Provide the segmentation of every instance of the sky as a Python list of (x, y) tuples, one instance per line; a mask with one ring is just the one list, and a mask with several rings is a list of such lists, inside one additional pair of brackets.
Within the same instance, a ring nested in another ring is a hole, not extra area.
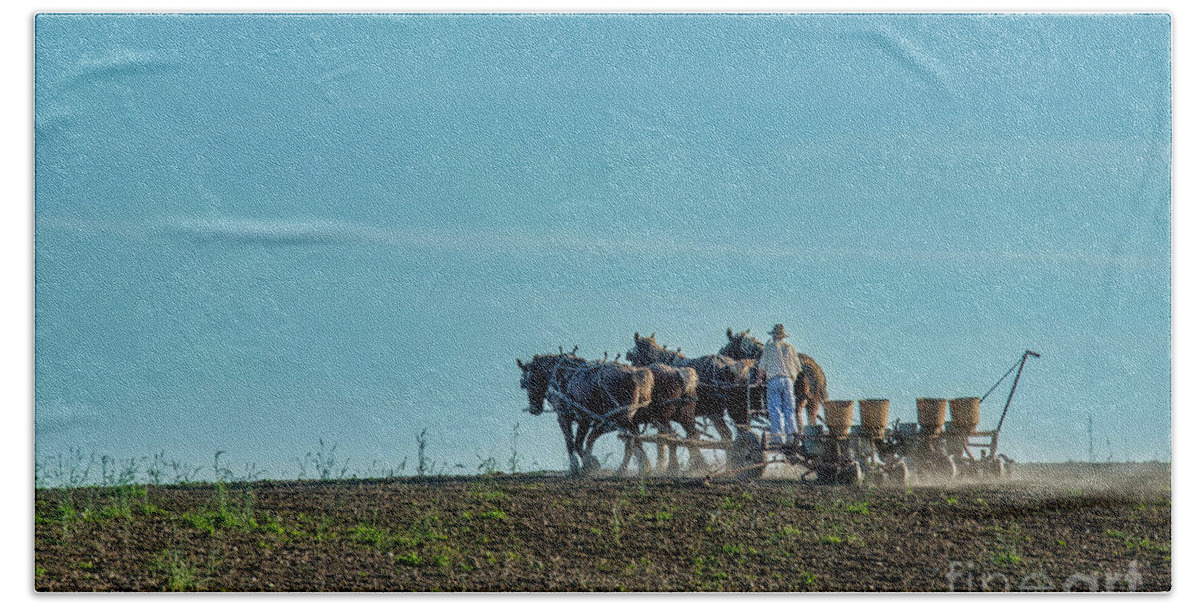
[[(1002, 434), (1002, 450), (1019, 461), (1086, 459), (1088, 416), (1093, 416), (1098, 459), (1171, 458), (1171, 20), (1166, 15), (874, 15), (374, 16), (41, 15), (35, 20), (35, 348), (35, 455), (39, 462), (73, 451), (130, 459), (158, 453), (204, 466), (220, 450), (231, 463), (295, 477), (310, 453), (331, 448), (361, 473), (416, 457), (416, 435), (426, 428), (427, 452), (451, 470), (471, 472), (517, 453), (524, 468), (563, 468), (566, 453), (554, 419), (526, 414), (515, 359), (577, 345), (590, 358), (629, 349), (636, 330), (695, 356), (717, 352), (729, 326), (764, 338), (773, 323), (786, 323), (795, 345), (823, 365), (832, 399), (891, 398), (893, 416), (915, 421), (915, 397), (980, 395), (1029, 348), (1044, 355), (1028, 364)], [(995, 425), (1005, 393), (985, 400), (982, 426)]]

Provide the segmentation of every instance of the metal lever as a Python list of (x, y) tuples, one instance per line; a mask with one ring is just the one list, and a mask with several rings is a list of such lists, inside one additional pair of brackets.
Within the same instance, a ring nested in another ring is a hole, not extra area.
[(994, 456), (998, 448), (999, 437), (1001, 429), (1012, 401), (1013, 397), (1027, 358), (1031, 355), (1036, 358), (1040, 358), (1040, 354), (1027, 349), (1023, 355), (1018, 367), (1016, 375), (1005, 406), (996, 429), (993, 435), (989, 453)]

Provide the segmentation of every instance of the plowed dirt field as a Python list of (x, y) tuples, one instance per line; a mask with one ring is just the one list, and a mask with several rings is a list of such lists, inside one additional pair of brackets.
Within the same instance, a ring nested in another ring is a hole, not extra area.
[(565, 479), (552, 474), (536, 475), (100, 488), (36, 490), (34, 587), (40, 591), (172, 590), (245, 591), (894, 591), (1113, 590), (1162, 591), (1171, 589), (1171, 475), (1168, 465), (1045, 465), (1027, 467), (1006, 483), (888, 488), (817, 487), (784, 477), (704, 485), (693, 479)]

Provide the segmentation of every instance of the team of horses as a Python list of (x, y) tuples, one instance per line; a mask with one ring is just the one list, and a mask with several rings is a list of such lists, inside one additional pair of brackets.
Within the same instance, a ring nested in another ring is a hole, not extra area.
[[(724, 443), (734, 440), (726, 416), (742, 429), (751, 423), (746, 391), (762, 391), (754, 382), (757, 360), (764, 346), (747, 331), (736, 333), (727, 329), (728, 342), (717, 354), (691, 358), (656, 343), (655, 336), (634, 335), (634, 348), (625, 353), (626, 362), (619, 362), (620, 354), (612, 360), (588, 360), (576, 355), (578, 348), (570, 352), (536, 355), (527, 362), (516, 359), (522, 373), (520, 387), (527, 392), (530, 414), (541, 415), (547, 402), (554, 408), (566, 444), (570, 475), (588, 474), (600, 468), (591, 450), (602, 435), (616, 430), (625, 442), (625, 453), (617, 474), (623, 474), (634, 457), (643, 473), (649, 472), (648, 458), (638, 439), (642, 426), (653, 426), (659, 434), (675, 436), (670, 423), (679, 424), (689, 440), (702, 438), (696, 419), (707, 419)], [(825, 376), (813, 358), (799, 354), (803, 369), (795, 384), (796, 407), (807, 412), (811, 424), (826, 395)], [(680, 472), (674, 442), (669, 447), (660, 441), (657, 454), (659, 471)], [(699, 448), (684, 442), (689, 451), (689, 468), (702, 471), (708, 466)]]

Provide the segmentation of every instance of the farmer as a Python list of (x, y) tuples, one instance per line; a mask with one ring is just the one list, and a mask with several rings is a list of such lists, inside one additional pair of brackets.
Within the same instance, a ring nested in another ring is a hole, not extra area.
[(771, 438), (768, 445), (777, 446), (785, 437), (789, 443), (795, 441), (796, 429), (796, 414), (794, 392), (794, 383), (801, 370), (801, 364), (795, 348), (784, 340), (787, 336), (783, 324), (776, 324), (771, 333), (771, 340), (765, 345), (757, 363), (759, 381), (767, 381), (767, 400)]

